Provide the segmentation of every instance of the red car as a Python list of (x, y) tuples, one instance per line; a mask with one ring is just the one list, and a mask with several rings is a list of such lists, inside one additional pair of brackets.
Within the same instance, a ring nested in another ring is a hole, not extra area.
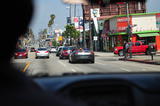
[(26, 49), (17, 49), (14, 55), (15, 60), (16, 59), (23, 58), (28, 58), (28, 53)]
[(68, 59), (70, 54), (75, 47), (63, 47), (60, 52), (59, 59), (67, 58)]
[[(149, 45), (142, 45), (144, 44), (140, 41), (135, 41), (137, 42), (132, 42), (132, 51), (128, 50), (129, 54), (130, 52), (135, 53), (142, 53), (149, 54)], [(118, 46), (120, 47), (115, 47), (114, 50), (114, 54), (118, 54), (119, 56), (123, 56), (124, 55), (123, 52), (123, 46)], [(156, 45), (152, 45), (154, 46), (155, 49), (156, 47)], [(131, 42), (129, 42), (129, 45), (131, 45)]]

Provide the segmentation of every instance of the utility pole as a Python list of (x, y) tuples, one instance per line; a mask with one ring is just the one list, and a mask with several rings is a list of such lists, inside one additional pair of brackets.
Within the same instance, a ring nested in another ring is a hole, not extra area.
[(93, 46), (92, 37), (91, 24), (91, 8), (89, 8), (89, 31), (90, 43), (90, 50), (93, 50)]
[(83, 44), (84, 48), (88, 48), (86, 46), (86, 41), (85, 28), (85, 17), (84, 10), (84, 6), (82, 4), (83, 14)]
[(128, 37), (128, 41), (130, 41), (131, 42), (130, 47), (129, 51), (130, 49), (130, 58), (132, 58), (132, 41), (130, 39), (132, 36), (132, 28), (130, 24), (130, 20), (129, 11), (129, 5), (127, 1), (126, 3), (126, 7), (127, 11), (126, 9), (128, 23), (127, 31)]

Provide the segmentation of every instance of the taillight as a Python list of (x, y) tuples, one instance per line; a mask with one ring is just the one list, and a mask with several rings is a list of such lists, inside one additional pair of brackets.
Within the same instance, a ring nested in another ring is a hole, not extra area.
[(92, 51), (89, 53), (94, 54), (94, 52)]
[(38, 51), (36, 51), (36, 53), (41, 53)]
[(47, 51), (45, 51), (45, 53), (50, 53)]
[(76, 56), (78, 53), (79, 52), (75, 52)]
[(18, 53), (15, 53), (15, 55), (18, 55)]

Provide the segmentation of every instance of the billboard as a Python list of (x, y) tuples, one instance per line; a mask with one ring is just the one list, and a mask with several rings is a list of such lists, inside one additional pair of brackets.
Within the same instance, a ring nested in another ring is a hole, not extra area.
[[(126, 32), (126, 28), (128, 27), (128, 18), (127, 17), (118, 17), (117, 20), (117, 32)], [(130, 20), (129, 22), (131, 26), (132, 24), (132, 17), (129, 18)]]

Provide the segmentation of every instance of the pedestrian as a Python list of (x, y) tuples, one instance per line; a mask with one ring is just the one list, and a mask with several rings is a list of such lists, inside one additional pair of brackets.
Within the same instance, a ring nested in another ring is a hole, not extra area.
[(127, 41), (124, 41), (123, 50), (124, 58), (126, 61), (128, 53), (129, 45)]

